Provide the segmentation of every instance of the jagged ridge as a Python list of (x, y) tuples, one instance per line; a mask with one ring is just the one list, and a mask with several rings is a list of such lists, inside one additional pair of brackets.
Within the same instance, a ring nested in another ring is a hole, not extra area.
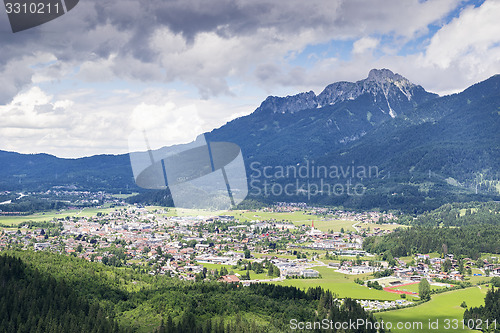
[(329, 85), (317, 96), (312, 91), (291, 96), (283, 97), (269, 96), (255, 112), (268, 112), (281, 114), (290, 113), (295, 113), (300, 111), (334, 105), (341, 102), (354, 100), (364, 95), (368, 95), (370, 100), (378, 106), (380, 112), (388, 115), (393, 118), (402, 113), (406, 113), (417, 105), (439, 96), (426, 91), (421, 86), (414, 84), (404, 77), (387, 69), (372, 69), (366, 79), (355, 82), (349, 82), (343, 81), (334, 83)]

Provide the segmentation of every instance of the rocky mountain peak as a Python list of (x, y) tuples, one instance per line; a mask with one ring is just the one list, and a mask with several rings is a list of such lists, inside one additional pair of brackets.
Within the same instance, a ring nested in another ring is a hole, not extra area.
[(312, 91), (291, 96), (283, 97), (269, 96), (256, 111), (261, 112), (265, 111), (275, 113), (295, 113), (304, 110), (336, 105), (341, 102), (355, 100), (364, 95), (368, 96), (372, 103), (377, 105), (378, 110), (394, 118), (400, 113), (403, 113), (414, 108), (417, 104), (438, 96), (424, 90), (422, 87), (414, 84), (404, 77), (387, 69), (371, 69), (367, 78), (356, 82), (351, 82), (341, 81), (328, 85), (317, 97)]
[(408, 81), (407, 79), (400, 75), (396, 73), (396, 74), (391, 71), (392, 70), (387, 69), (383, 68), (385, 69), (371, 69), (368, 75), (367, 81), (383, 82), (390, 81)]
[(260, 107), (255, 111), (265, 111), (275, 113), (294, 113), (300, 111), (317, 107), (317, 97), (313, 91), (308, 92), (300, 93), (296, 95), (284, 97), (271, 96), (267, 97), (265, 101), (261, 103)]

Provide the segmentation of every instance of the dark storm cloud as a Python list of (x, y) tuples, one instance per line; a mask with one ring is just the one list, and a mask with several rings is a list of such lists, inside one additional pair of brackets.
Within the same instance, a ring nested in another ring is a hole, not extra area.
[[(204, 32), (212, 32), (225, 39), (253, 36), (262, 29), (271, 29), (272, 33), (258, 36), (264, 44), (279, 43), (296, 38), (301, 32), (314, 30), (314, 42), (335, 39), (355, 38), (366, 32), (382, 33), (395, 32), (404, 36), (410, 36), (449, 11), (457, 2), (453, 0), (439, 0), (421, 3), (417, 0), (376, 0), (372, 1), (352, 0), (312, 0), (308, 1), (298, 0), (277, 1), (273, 0), (152, 0), (82, 0), (72, 11), (53, 21), (35, 28), (14, 34), (9, 30), (6, 13), (1, 13), (1, 45), (0, 74), (5, 85), (0, 93), (0, 103), (6, 102), (18, 90), (30, 82), (30, 73), (34, 72), (30, 67), (40, 54), (48, 53), (53, 55), (60, 61), (78, 66), (82, 62), (94, 59), (107, 59), (112, 55), (117, 56), (121, 64), (132, 63), (134, 59), (145, 64), (160, 66), (160, 51), (151, 48), (149, 41), (159, 28), (164, 27), (184, 38), (188, 47), (194, 42), (197, 35)], [(225, 76), (200, 78), (200, 85), (216, 83), (217, 88), (212, 91), (211, 87), (198, 87), (204, 94), (217, 93), (225, 89)], [(120, 78), (131, 78), (127, 68), (120, 69), (115, 67), (112, 74)], [(8, 65), (15, 61), (28, 68), (17, 75)], [(255, 59), (261, 63), (269, 63), (269, 59)], [(172, 79), (183, 79), (181, 73)], [(137, 79), (147, 80), (146, 74)], [(158, 73), (151, 78), (157, 81)], [(192, 77), (186, 81), (196, 81)], [(146, 73), (152, 72), (149, 66)], [(236, 67), (242, 64), (231, 64)]]

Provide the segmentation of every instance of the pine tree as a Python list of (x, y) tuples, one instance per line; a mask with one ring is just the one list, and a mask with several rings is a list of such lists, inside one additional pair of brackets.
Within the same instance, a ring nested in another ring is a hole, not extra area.
[(427, 279), (422, 279), (420, 283), (419, 284), (419, 295), (420, 299), (426, 301), (430, 300), (431, 296), (430, 295), (430, 285)]

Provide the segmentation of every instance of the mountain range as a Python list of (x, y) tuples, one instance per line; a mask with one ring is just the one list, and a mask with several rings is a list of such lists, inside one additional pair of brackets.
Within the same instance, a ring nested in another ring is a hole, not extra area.
[[(356, 208), (395, 208), (413, 211), (433, 209), (446, 202), (476, 200), (498, 200), (500, 191), (500, 75), (496, 75), (457, 94), (441, 97), (387, 69), (372, 69), (367, 78), (356, 82), (337, 82), (329, 85), (318, 95), (311, 91), (285, 97), (270, 96), (251, 114), (236, 119), (204, 135), (208, 141), (228, 141), (240, 145), (246, 166), (251, 198), (266, 202), (287, 201), (305, 201)], [(115, 191), (138, 191), (134, 181), (128, 155), (100, 155), (77, 159), (61, 159), (45, 154), (27, 155), (0, 151), (0, 190), (26, 190), (47, 189), (53, 186), (71, 186), (81, 189)], [(293, 183), (294, 190), (287, 193), (263, 193), (265, 179), (269, 184), (267, 189), (279, 189)], [(162, 196), (149, 191), (139, 195), (138, 201)], [(307, 176), (290, 174), (299, 170), (311, 172)], [(355, 195), (349, 193), (356, 185), (358, 190)], [(314, 171), (319, 171), (322, 175), (313, 175)]]

